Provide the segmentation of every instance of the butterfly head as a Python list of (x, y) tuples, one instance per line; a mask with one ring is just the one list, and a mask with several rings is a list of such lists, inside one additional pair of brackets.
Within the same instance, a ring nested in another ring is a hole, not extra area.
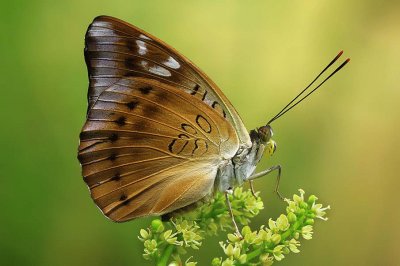
[(270, 156), (275, 152), (277, 147), (276, 143), (273, 139), (272, 141), (273, 131), (270, 125), (266, 125), (259, 128), (250, 132), (250, 135), (253, 143), (256, 143), (263, 148), (264, 153), (265, 153)]
[(265, 145), (265, 148), (264, 153), (268, 153), (266, 154), (270, 156), (275, 152), (277, 147), (276, 142), (272, 139), (273, 133), (273, 131), (270, 125), (266, 125), (259, 128), (258, 129), (258, 133), (260, 137), (260, 139), (263, 145)]

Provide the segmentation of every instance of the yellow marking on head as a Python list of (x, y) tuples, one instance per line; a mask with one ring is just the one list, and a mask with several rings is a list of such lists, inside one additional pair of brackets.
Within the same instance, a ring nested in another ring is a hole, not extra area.
[(271, 139), (267, 142), (265, 150), (265, 152), (268, 156), (272, 156), (274, 153), (276, 149), (277, 145), (275, 141)]

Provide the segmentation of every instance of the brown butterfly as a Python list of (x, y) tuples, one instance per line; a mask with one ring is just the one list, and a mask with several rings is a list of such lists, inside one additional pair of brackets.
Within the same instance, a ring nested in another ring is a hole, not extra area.
[[(254, 175), (255, 168), (265, 151), (270, 155), (275, 151), (276, 145), (272, 138), (270, 123), (285, 113), (309, 95), (292, 104), (305, 90), (264, 126), (248, 133), (235, 109), (215, 83), (190, 61), (171, 47), (155, 37), (134, 26), (115, 18), (104, 16), (95, 18), (88, 28), (85, 39), (85, 58), (88, 70), (89, 82), (87, 120), (81, 132), (78, 158), (81, 164), (84, 179), (90, 190), (91, 196), (104, 215), (117, 222), (123, 222), (139, 217), (151, 215), (165, 215), (192, 204), (217, 191), (228, 193), (235, 187), (269, 173), (274, 170), (278, 170), (277, 193), (279, 184), (280, 166), (275, 166)], [(347, 59), (336, 71), (323, 81), (320, 85), (349, 61)], [(340, 53), (323, 72), (342, 54)]]

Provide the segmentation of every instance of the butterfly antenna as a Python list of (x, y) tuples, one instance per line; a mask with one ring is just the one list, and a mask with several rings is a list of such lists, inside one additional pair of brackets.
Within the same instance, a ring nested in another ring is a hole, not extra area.
[(279, 112), (266, 124), (268, 125), (280, 117), (284, 114), (302, 101), (306, 98), (317, 89), (324, 83), (332, 76), (337, 72), (345, 65), (351, 60), (349, 58), (344, 61), (339, 67), (314, 89), (294, 104), (292, 106), (292, 103), (296, 101), (309, 87), (315, 83), (318, 79), (332, 64), (336, 62), (343, 53), (343, 51), (340, 51), (330, 63), (324, 68), (308, 86), (304, 89), (293, 99)]

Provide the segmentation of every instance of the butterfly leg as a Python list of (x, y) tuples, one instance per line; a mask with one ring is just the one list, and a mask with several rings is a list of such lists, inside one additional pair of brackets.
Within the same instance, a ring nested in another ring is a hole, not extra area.
[(249, 180), (249, 181), (251, 192), (255, 199), (256, 197), (257, 199), (257, 196), (255, 192), (253, 180)]
[(254, 190), (252, 182), (255, 179), (259, 178), (268, 174), (272, 172), (273, 171), (277, 170), (278, 172), (275, 189), (274, 191), (278, 196), (279, 198), (283, 200), (284, 198), (279, 191), (279, 187), (281, 175), (281, 166), (279, 165), (275, 165), (265, 170), (255, 174), (251, 176), (247, 179), (250, 183), (251, 189), (254, 196)]
[(232, 189), (227, 189), (229, 190), (225, 191), (225, 196), (228, 208), (233, 224), (235, 228), (236, 234), (238, 236), (242, 239), (243, 237), (240, 232), (237, 225), (235, 220), (234, 217), (230, 201), (228, 195), (233, 193)]

